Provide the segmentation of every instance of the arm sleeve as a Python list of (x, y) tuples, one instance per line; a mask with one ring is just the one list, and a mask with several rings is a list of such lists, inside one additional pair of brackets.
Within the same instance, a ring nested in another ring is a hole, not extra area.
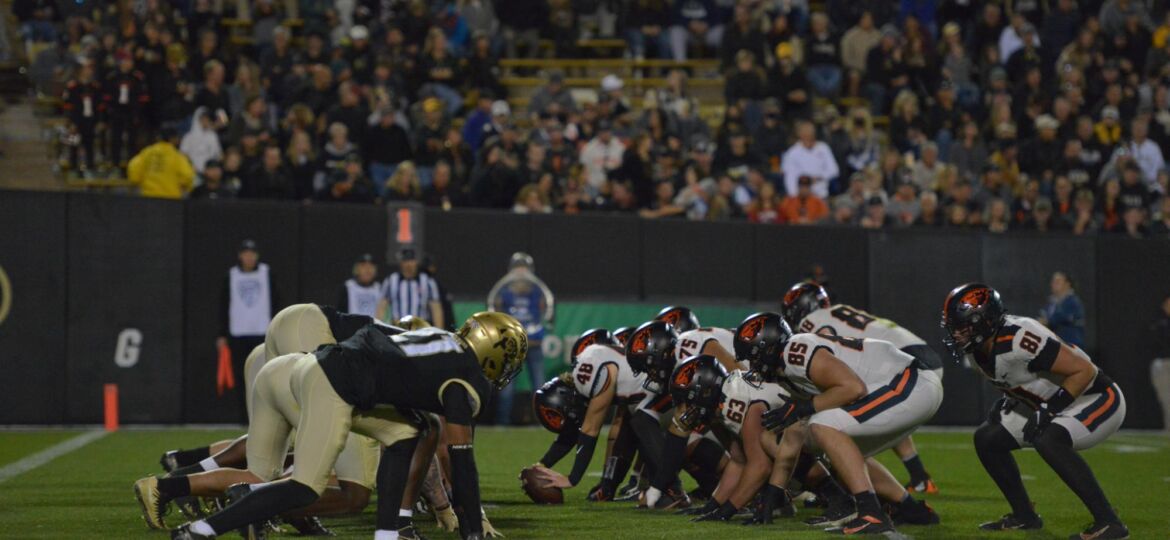
[(454, 503), (456, 507), (462, 535), (465, 538), (473, 534), (482, 533), (482, 523), (480, 513), (480, 497), (477, 470), (472, 445), (451, 445), (447, 447), (452, 467), (452, 483)]
[(578, 436), (577, 447), (578, 447), (572, 470), (568, 478), (572, 485), (576, 486), (586, 473), (593, 456), (597, 441), (597, 437), (588, 435), (581, 432)]
[(451, 423), (465, 425), (472, 425), (476, 408), (473, 399), (463, 384), (455, 383), (449, 383), (443, 393), (441, 399), (447, 421)]
[(547, 467), (552, 467), (562, 459), (573, 447), (574, 441), (578, 439), (579, 427), (572, 424), (567, 424), (561, 431), (554, 440), (545, 454), (539, 462)]

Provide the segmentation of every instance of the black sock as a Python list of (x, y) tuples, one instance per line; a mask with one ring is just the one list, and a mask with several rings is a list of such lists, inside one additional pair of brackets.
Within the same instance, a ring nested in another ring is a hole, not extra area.
[(865, 491), (852, 494), (857, 503), (858, 515), (863, 516), (867, 515), (881, 518), (882, 519), (887, 519), (881, 507), (875, 492), (871, 491)]
[(188, 450), (179, 450), (175, 452), (174, 457), (178, 465), (182, 467), (197, 464), (202, 460), (210, 457), (210, 447), (202, 447)]
[(802, 484), (807, 490), (811, 490), (811, 484), (807, 481), (807, 477), (813, 466), (817, 464), (817, 460), (813, 454), (806, 452), (801, 452), (797, 459), (796, 463), (792, 470), (791, 477)]
[(1035, 449), (1045, 461), (1080, 499), (1092, 514), (1096, 523), (1121, 523), (1098, 483), (1093, 472), (1081, 456), (1072, 446), (1071, 437), (1063, 427), (1053, 424), (1048, 427), (1035, 439)]
[(1014, 438), (999, 424), (985, 424), (975, 431), (974, 437), (976, 452), (982, 464), (1007, 500), (1015, 516), (1022, 519), (1034, 519), (1036, 515), (1021, 478), (1018, 466), (1011, 452), (1020, 447)]
[(158, 488), (161, 496), (166, 499), (169, 500), (190, 495), (190, 480), (185, 476), (161, 478), (158, 481)]
[(377, 486), (378, 492), (376, 522), (378, 530), (394, 530), (411, 525), (412, 517), (399, 517), (399, 513), (413, 455), (419, 439), (416, 437), (399, 441), (385, 449), (381, 456), (377, 473)]
[(306, 506), (313, 503), (319, 495), (308, 486), (292, 480), (286, 480), (270, 483), (249, 493), (223, 510), (207, 518), (205, 522), (221, 535), (248, 525), (262, 521), (285, 512)]
[(832, 477), (828, 477), (816, 488), (815, 492), (820, 497), (824, 498), (829, 507), (836, 507), (853, 504), (853, 497), (846, 492)]
[(930, 475), (926, 471), (919, 456), (916, 454), (910, 458), (902, 461), (910, 476), (910, 483), (916, 485), (925, 482), (930, 479)]
[(205, 472), (202, 466), (197, 463), (197, 464), (185, 466), (178, 468), (169, 473), (167, 477), (174, 477), (187, 476), (198, 473)]

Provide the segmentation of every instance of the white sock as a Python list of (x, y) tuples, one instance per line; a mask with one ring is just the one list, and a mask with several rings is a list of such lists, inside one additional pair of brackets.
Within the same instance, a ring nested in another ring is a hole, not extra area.
[(411, 518), (413, 515), (413, 510), (411, 509), (400, 509), (398, 515), (400, 517), (404, 517)]
[(193, 532), (205, 536), (216, 536), (217, 534), (211, 526), (204, 520), (199, 520), (191, 524), (190, 529)]
[(199, 462), (200, 467), (205, 471), (213, 471), (219, 469), (220, 467), (212, 457), (209, 457)]
[(398, 540), (399, 536), (397, 531), (387, 530), (379, 530), (381, 529), (375, 531), (374, 540)]

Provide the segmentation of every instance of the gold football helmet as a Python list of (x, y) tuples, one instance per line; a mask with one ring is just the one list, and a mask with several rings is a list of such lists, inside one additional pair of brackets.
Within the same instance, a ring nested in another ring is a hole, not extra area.
[(457, 334), (475, 354), (486, 377), (498, 388), (506, 387), (520, 371), (527, 354), (528, 340), (523, 327), (515, 318), (501, 312), (477, 312), (467, 319)]
[(419, 330), (419, 329), (431, 327), (432, 325), (423, 319), (412, 315), (406, 315), (395, 322), (395, 326), (410, 331)]

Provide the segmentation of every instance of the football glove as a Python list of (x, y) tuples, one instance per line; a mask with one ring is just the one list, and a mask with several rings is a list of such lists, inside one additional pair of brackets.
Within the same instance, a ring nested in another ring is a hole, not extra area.
[(1003, 415), (1012, 412), (1018, 403), (1017, 399), (1007, 396), (1003, 396), (995, 401), (988, 415), (988, 422), (992, 424), (1001, 424)]
[(438, 527), (442, 530), (448, 532), (453, 532), (459, 530), (459, 523), (457, 515), (452, 506), (448, 505), (445, 509), (435, 511), (434, 514)]
[(764, 428), (770, 431), (781, 431), (801, 420), (810, 416), (816, 412), (811, 401), (807, 400), (790, 400), (776, 408), (766, 411), (762, 416), (762, 423)]

